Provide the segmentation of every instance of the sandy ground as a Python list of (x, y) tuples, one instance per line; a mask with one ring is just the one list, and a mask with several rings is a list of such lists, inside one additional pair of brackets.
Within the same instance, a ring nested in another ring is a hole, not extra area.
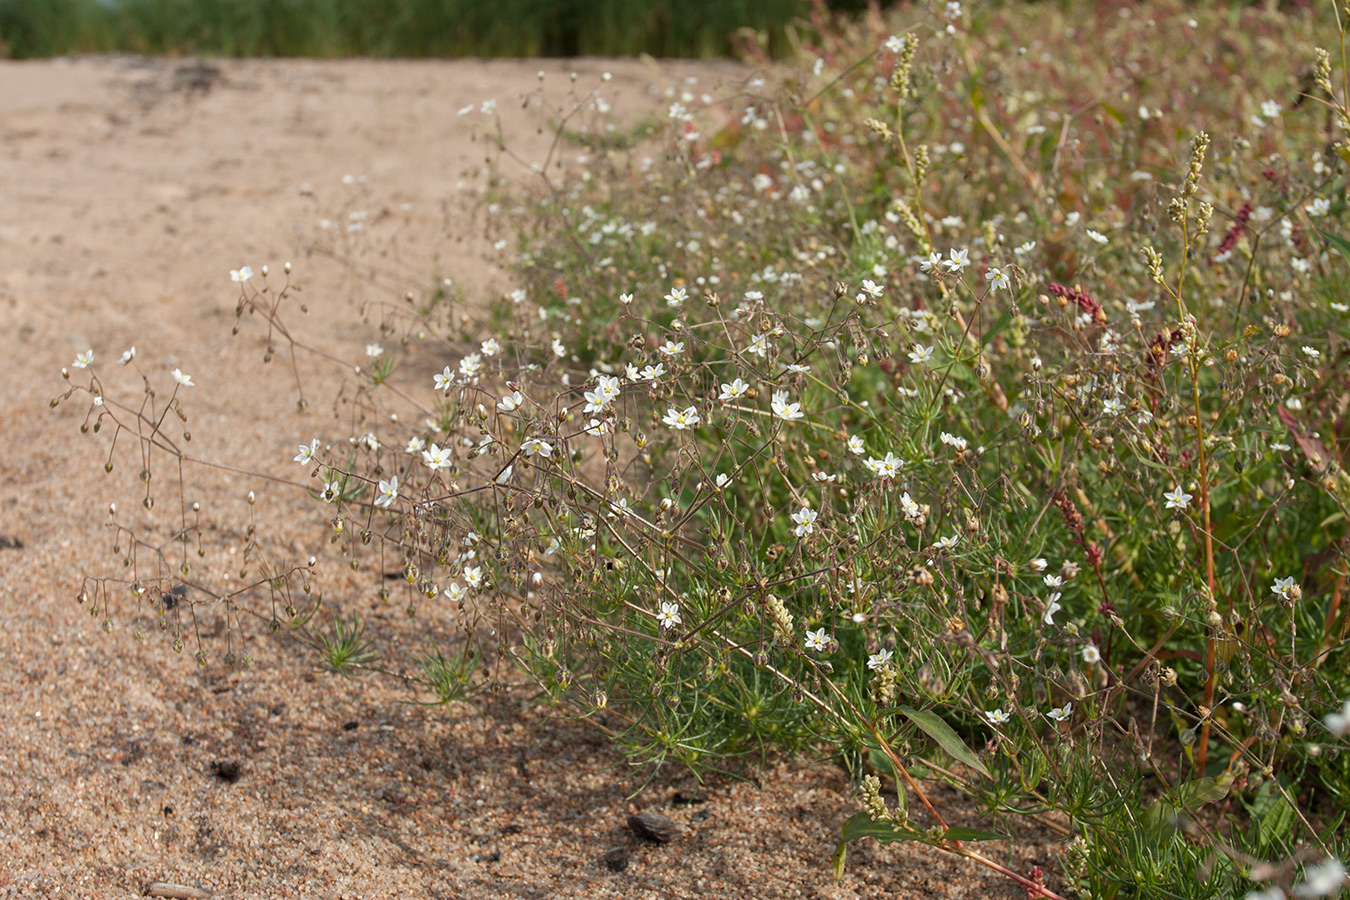
[[(223, 897), (427, 898), (706, 897), (1020, 897), (1020, 889), (983, 868), (904, 846), (855, 845), (843, 884), (833, 886), (828, 865), (840, 822), (856, 810), (841, 770), (823, 762), (779, 765), (757, 786), (712, 780), (693, 803), (696, 787), (684, 773), (665, 773), (634, 798), (635, 774), (593, 728), (522, 708), (518, 696), (449, 710), (411, 705), (397, 682), (328, 675), (279, 638), (250, 635), (255, 670), (234, 672), (216, 661), (202, 670), (157, 635), (139, 645), (122, 607), (109, 637), (75, 600), (84, 573), (118, 574), (105, 521), (109, 501), (134, 502), (134, 458), (105, 477), (106, 437), (79, 433), (87, 406), (47, 407), (75, 354), (92, 346), (108, 391), (135, 397), (140, 375), (111, 364), (133, 344), (141, 370), (163, 389), (172, 367), (190, 373), (193, 445), (200, 454), (287, 475), (295, 444), (323, 423), (322, 411), (298, 419), (288, 372), (259, 367), (263, 341), (256, 327), (230, 338), (236, 297), (229, 269), (293, 261), (310, 313), (304, 329), (316, 343), (357, 362), (376, 329), (359, 307), (449, 276), (478, 296), (511, 285), (470, 206), (484, 152), (462, 107), (496, 98), (510, 142), (526, 163), (545, 159), (552, 138), (520, 99), (538, 87), (537, 69), (560, 99), (573, 69), (584, 87), (603, 84), (621, 117), (656, 108), (670, 79), (693, 73), (705, 87), (744, 75), (730, 65), (663, 67), (632, 61), (517, 62), (228, 62), (206, 77), (174, 61), (127, 58), (0, 64), (0, 360), (0, 782), (0, 897), (138, 897), (151, 880), (197, 885)], [(244, 476), (196, 472), (191, 490), (217, 524), (207, 568), (229, 569), (246, 520), (245, 493), (256, 488), (265, 540), (295, 555), (323, 542), (323, 517), (297, 495)], [(665, 813), (689, 827), (670, 845), (642, 844), (624, 824), (640, 808)], [(354, 221), (384, 236), (358, 254), (370, 267), (362, 276), (313, 246), (368, 239)], [(1048, 861), (1036, 843), (985, 848), (1017, 872)], [(417, 627), (374, 610), (390, 643), (417, 638)], [(627, 868), (613, 872), (602, 860), (617, 847), (628, 851)], [(329, 590), (371, 593), (356, 582), (331, 581)], [(238, 778), (220, 778), (220, 763), (238, 763)]]

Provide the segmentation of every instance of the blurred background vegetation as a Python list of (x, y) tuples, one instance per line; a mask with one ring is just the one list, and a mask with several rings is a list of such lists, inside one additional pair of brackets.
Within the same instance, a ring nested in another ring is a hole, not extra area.
[(791, 51), (789, 28), (825, 11), (856, 12), (866, 7), (865, 0), (559, 0), (197, 0), (0, 0), (0, 57), (29, 58), (91, 52), (316, 57), (372, 56), (377, 57), (509, 57), (649, 54), (660, 57), (710, 57), (734, 54), (743, 38), (757, 34), (757, 43), (779, 56)]

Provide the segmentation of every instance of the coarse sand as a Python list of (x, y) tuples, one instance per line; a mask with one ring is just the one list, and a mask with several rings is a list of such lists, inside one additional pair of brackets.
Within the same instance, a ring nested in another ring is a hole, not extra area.
[[(274, 285), (287, 259), (309, 312), (295, 327), (313, 345), (359, 364), (378, 324), (361, 313), (444, 276), (479, 299), (512, 287), (474, 200), (483, 183), (485, 100), (496, 99), (517, 175), (548, 159), (554, 138), (546, 115), (521, 103), (542, 86), (561, 103), (576, 71), (578, 92), (602, 87), (620, 118), (662, 113), (666, 86), (693, 76), (702, 92), (746, 78), (739, 66), (628, 60), (399, 62), (347, 61), (198, 62), (117, 57), (0, 63), (0, 605), (0, 897), (135, 898), (153, 881), (195, 886), (223, 898), (739, 898), (1022, 897), (1015, 883), (971, 862), (904, 845), (854, 844), (842, 884), (833, 885), (829, 861), (843, 820), (858, 810), (842, 770), (827, 762), (781, 762), (754, 783), (714, 778), (701, 785), (671, 767), (634, 796), (643, 779), (593, 726), (528, 706), (523, 690), (446, 708), (416, 705), (397, 679), (331, 675), (291, 642), (245, 620), (243, 639), (258, 665), (240, 672), (220, 663), (222, 635), (203, 635), (213, 661), (203, 669), (156, 631), (137, 644), (130, 601), (114, 601), (112, 635), (75, 600), (83, 575), (122, 575), (106, 510), (116, 500), (123, 523), (168, 526), (179, 513), (175, 470), (161, 458), (154, 471), (158, 520), (138, 509), (134, 440), (119, 446), (114, 474), (104, 475), (109, 434), (81, 434), (88, 397), (48, 408), (65, 387), (59, 371), (90, 347), (107, 395), (137, 401), (144, 373), (164, 396), (178, 367), (197, 384), (183, 391), (194, 453), (293, 479), (295, 443), (335, 427), (326, 395), (340, 375), (304, 362), (312, 408), (299, 415), (291, 370), (278, 359), (263, 367), (264, 330), (255, 319), (231, 337), (238, 292), (228, 271), (270, 264)], [(325, 517), (301, 493), (249, 475), (191, 467), (184, 500), (203, 504), (205, 568), (221, 574), (238, 564), (253, 489), (261, 544), (300, 560), (324, 543)], [(372, 603), (370, 581), (330, 574), (323, 586), (345, 608), (371, 616), (391, 657), (418, 643), (423, 625)], [(1058, 870), (1045, 844), (1031, 838), (981, 848), (1013, 871)], [(660, 812), (687, 826), (671, 844), (642, 843), (625, 824), (636, 811)], [(949, 790), (932, 787), (956, 823), (994, 828)], [(135, 366), (116, 366), (118, 354), (135, 345)]]

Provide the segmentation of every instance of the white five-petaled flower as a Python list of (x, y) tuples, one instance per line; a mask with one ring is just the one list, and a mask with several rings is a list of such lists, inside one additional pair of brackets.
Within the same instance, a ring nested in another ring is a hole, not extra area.
[(510, 412), (514, 411), (522, 406), (524, 402), (524, 397), (521, 392), (517, 390), (508, 395), (503, 396), (497, 405), (498, 409), (505, 412)]
[(601, 375), (598, 379), (597, 387), (592, 391), (585, 391), (584, 396), (587, 402), (584, 409), (584, 413), (601, 412), (620, 394), (619, 379), (614, 376)]
[(335, 503), (341, 496), (341, 487), (340, 483), (335, 481), (325, 483), (321, 496), (324, 501), (328, 503)]
[(645, 366), (639, 374), (640, 379), (651, 381), (658, 379), (665, 374), (665, 369), (663, 363), (658, 362), (655, 366), (649, 365)]
[(787, 403), (788, 395), (786, 391), (774, 391), (772, 398), (771, 407), (774, 415), (779, 418), (790, 421), (803, 418), (805, 414), (802, 410), (800, 402)]
[(457, 602), (467, 598), (468, 590), (457, 582), (452, 582), (443, 592), (451, 601)]
[(303, 465), (307, 465), (311, 461), (319, 446), (319, 440), (315, 438), (307, 445), (303, 444), (297, 445), (299, 450), (298, 454), (294, 457), (294, 461)]
[(942, 264), (942, 258), (940, 253), (935, 251), (930, 253), (928, 257), (920, 262), (921, 271), (928, 272), (938, 269)]
[(796, 536), (803, 537), (814, 532), (814, 524), (818, 517), (818, 513), (807, 507), (802, 507), (799, 511), (792, 513), (790, 518), (796, 525), (794, 532)]
[(913, 519), (918, 517), (922, 513), (922, 509), (907, 491), (902, 494), (900, 501), (901, 506), (907, 518)]
[(824, 652), (830, 644), (830, 637), (823, 627), (813, 632), (808, 630), (806, 640), (806, 644), (807, 648), (818, 652)]
[(888, 649), (882, 649), (877, 653), (870, 655), (867, 661), (867, 668), (874, 670), (878, 670), (883, 668), (890, 662), (893, 657), (893, 653)]
[(447, 391), (452, 387), (454, 382), (452, 369), (447, 365), (441, 373), (436, 373), (433, 377), (435, 389), (439, 391)]
[(754, 334), (746, 348), (746, 351), (762, 357), (766, 355), (769, 349), (768, 338), (768, 334)]
[(737, 399), (743, 396), (749, 388), (749, 385), (737, 376), (731, 383), (722, 383), (719, 399), (725, 401)]
[(482, 357), (476, 353), (467, 354), (460, 362), (459, 367), (459, 373), (467, 379), (473, 379), (479, 374), (482, 368)]
[(999, 267), (990, 267), (985, 276), (986, 280), (990, 282), (993, 288), (1002, 290), (1010, 288), (1010, 280), (1007, 274), (1002, 271)]
[(434, 471), (448, 466), (451, 461), (451, 450), (449, 446), (442, 448), (433, 442), (429, 448), (422, 450), (422, 456), (428, 468)]
[(933, 346), (924, 346), (920, 344), (916, 344), (914, 350), (910, 351), (908, 355), (911, 361), (916, 364), (921, 364), (929, 362), (933, 359)]
[(1316, 349), (1310, 346), (1305, 345), (1301, 347), (1302, 352), (1310, 358), (1315, 359), (1320, 357), (1320, 352)]
[(93, 362), (94, 352), (91, 348), (78, 354), (72, 365), (74, 368), (83, 369), (88, 367)]
[(719, 473), (714, 480), (715, 486), (719, 489), (723, 489), (729, 485), (732, 480), (730, 476), (725, 473)]
[(1088, 228), (1086, 232), (1089, 238), (1095, 242), (1104, 245), (1109, 242), (1109, 238), (1103, 234)]
[(853, 435), (848, 438), (847, 446), (849, 451), (856, 455), (863, 455), (866, 451), (865, 444), (860, 435)]
[(671, 357), (678, 355), (684, 351), (685, 346), (683, 341), (678, 342), (668, 339), (665, 344), (658, 348), (658, 351), (662, 356)]
[(1072, 710), (1072, 703), (1071, 701), (1060, 707), (1051, 709), (1046, 715), (1055, 722), (1061, 722), (1070, 717)]
[(1049, 588), (1056, 589), (1062, 587), (1063, 583), (1062, 576), (1054, 574), (1047, 574), (1042, 577), (1044, 582)]
[(1311, 898), (1335, 895), (1346, 881), (1347, 871), (1339, 859), (1329, 858), (1320, 864), (1306, 866), (1304, 872), (1304, 881), (1292, 888), (1293, 896), (1301, 898)]
[(480, 347), (481, 353), (486, 356), (494, 356), (501, 351), (501, 344), (495, 338), (491, 338), (480, 343)]
[(942, 262), (944, 266), (949, 272), (959, 273), (961, 270), (970, 265), (969, 256), (969, 251), (965, 249), (959, 251), (953, 248), (949, 250), (949, 259)]
[(1323, 720), (1325, 727), (1334, 734), (1340, 736), (1350, 734), (1350, 700), (1346, 700), (1343, 704), (1340, 711), (1327, 714)]
[(1327, 214), (1330, 210), (1330, 201), (1325, 198), (1316, 198), (1305, 208), (1308, 215), (1312, 217), (1319, 217)]
[(883, 295), (884, 287), (877, 284), (871, 280), (864, 280), (862, 284), (861, 291), (875, 298)]
[(1001, 708), (985, 711), (984, 715), (990, 724), (997, 725), (1010, 721), (1011, 717), (1010, 713), (1006, 712)]
[(675, 287), (668, 293), (664, 297), (669, 307), (677, 307), (683, 304), (687, 297), (686, 289), (679, 287)]
[(179, 385), (191, 387), (191, 386), (195, 386), (190, 376), (184, 373), (179, 369), (173, 369), (172, 375), (174, 379)]
[(885, 458), (880, 459), (874, 458), (869, 458), (866, 464), (874, 473), (876, 477), (886, 479), (893, 479), (898, 476), (903, 461), (892, 452), (888, 451)]
[(1125, 410), (1125, 406), (1119, 397), (1114, 396), (1105, 400), (1103, 408), (1106, 413), (1113, 416), (1118, 414)]
[(242, 284), (247, 281), (252, 277), (253, 273), (249, 266), (244, 266), (236, 270), (231, 270), (230, 275), (233, 282)]
[(670, 407), (663, 421), (666, 425), (676, 430), (684, 430), (692, 428), (698, 425), (701, 420), (695, 406), (688, 406), (682, 412)]
[(532, 457), (537, 454), (545, 458), (551, 458), (554, 447), (549, 443), (538, 438), (531, 438), (521, 443), (521, 452), (528, 457)]
[(1276, 578), (1271, 587), (1271, 592), (1287, 600), (1292, 598), (1296, 589), (1295, 578), (1291, 576), (1284, 578)]
[(931, 549), (936, 550), (950, 550), (958, 545), (960, 535), (954, 534), (949, 536), (945, 536), (941, 538), (933, 544)]
[(126, 351), (124, 351), (120, 358), (119, 363), (122, 365), (127, 365), (133, 360), (136, 354), (136, 348), (133, 346)]
[(1089, 665), (1094, 665), (1101, 661), (1101, 655), (1099, 649), (1093, 644), (1089, 643), (1082, 648), (1081, 655), (1083, 662)]
[(384, 351), (382, 347), (379, 343), (368, 343), (365, 347), (365, 352), (368, 358), (373, 359), (377, 358), (382, 355)]
[(392, 506), (398, 495), (398, 479), (396, 475), (387, 480), (380, 480), (378, 484), (376, 495), (374, 502), (376, 506), (387, 509)]
[(658, 622), (663, 629), (671, 629), (678, 625), (682, 624), (682, 620), (678, 603), (663, 601), (660, 605), (660, 612), (657, 617)]
[(1177, 486), (1173, 491), (1167, 492), (1163, 495), (1167, 501), (1166, 506), (1167, 509), (1178, 509), (1183, 510), (1187, 509), (1190, 502), (1193, 498), (1192, 494), (1185, 492), (1181, 486)]
[(1053, 615), (1063, 608), (1059, 601), (1063, 595), (1059, 592), (1053, 592), (1048, 600), (1043, 618), (1043, 622), (1047, 625), (1054, 625)]
[(475, 566), (471, 567), (466, 567), (462, 573), (468, 585), (476, 590), (482, 588), (485, 582), (483, 571), (481, 566)]

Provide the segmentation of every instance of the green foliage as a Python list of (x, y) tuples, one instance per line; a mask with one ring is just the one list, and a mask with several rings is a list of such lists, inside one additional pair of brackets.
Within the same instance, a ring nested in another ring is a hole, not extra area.
[(660, 57), (706, 57), (726, 55), (754, 34), (777, 53), (788, 51), (788, 28), (810, 9), (804, 0), (705, 0), (638, 2), (631, 0), (507, 0), (490, 4), (468, 0), (0, 0), (0, 54), (23, 59), (81, 52), (193, 53), (225, 56), (400, 57), (632, 55), (646, 53)]

